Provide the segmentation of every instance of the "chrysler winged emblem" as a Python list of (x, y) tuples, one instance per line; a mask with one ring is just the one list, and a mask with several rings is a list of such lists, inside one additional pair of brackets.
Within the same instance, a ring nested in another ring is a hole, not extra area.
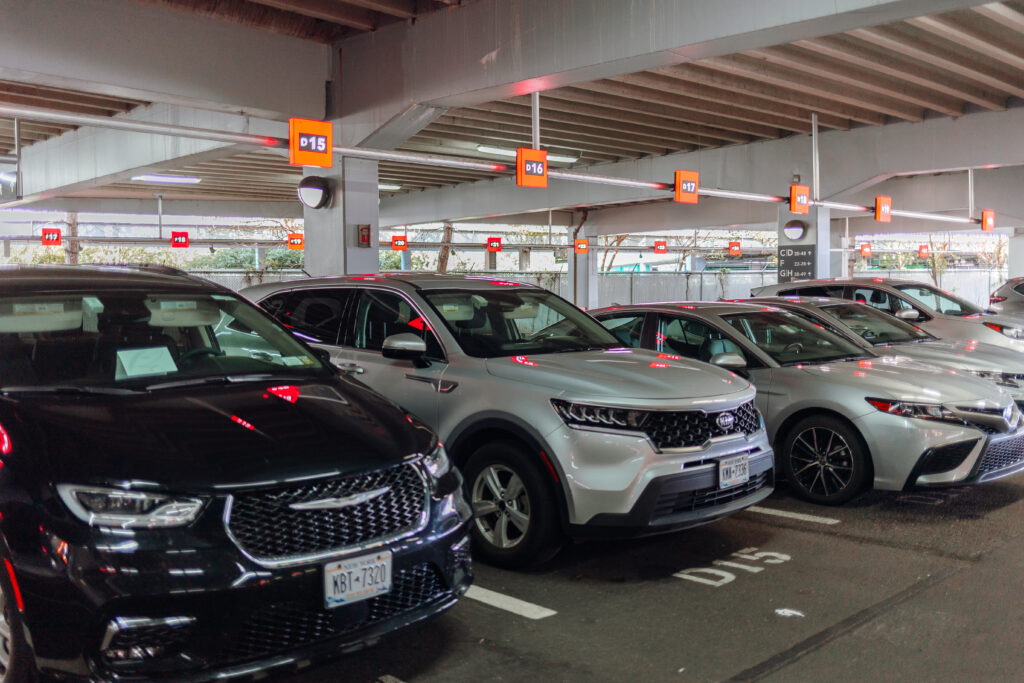
[(298, 502), (289, 504), (289, 508), (296, 510), (306, 511), (311, 510), (324, 510), (339, 509), (354, 506), (372, 500), (381, 496), (390, 491), (391, 486), (386, 486), (380, 488), (341, 497), (337, 497), (325, 498), (309, 501)]

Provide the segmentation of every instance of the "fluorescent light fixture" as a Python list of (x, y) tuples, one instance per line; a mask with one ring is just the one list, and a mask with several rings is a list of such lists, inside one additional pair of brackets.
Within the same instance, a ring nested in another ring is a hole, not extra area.
[(16, 182), (16, 178), (15, 174), (11, 173), (0, 173), (0, 180), (5, 182), (12, 183)]
[[(490, 154), (515, 158), (517, 154), (516, 150), (486, 145), (478, 145), (476, 149), (480, 152)], [(578, 156), (574, 157), (550, 153), (546, 156), (549, 162), (564, 163), (575, 163), (579, 160)]]
[(402, 189), (402, 185), (382, 183), (384, 184), (378, 184), (378, 189), (382, 191), (398, 191)]
[(165, 175), (149, 174), (131, 177), (131, 181), (138, 182), (172, 184), (197, 184), (201, 182), (201, 178), (197, 177)]

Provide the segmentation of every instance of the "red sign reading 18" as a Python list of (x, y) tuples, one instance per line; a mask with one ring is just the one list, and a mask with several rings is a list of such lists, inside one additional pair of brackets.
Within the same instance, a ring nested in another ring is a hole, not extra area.
[(319, 152), (327, 152), (327, 140), (326, 136), (309, 134), (299, 134), (299, 148), (304, 151)]

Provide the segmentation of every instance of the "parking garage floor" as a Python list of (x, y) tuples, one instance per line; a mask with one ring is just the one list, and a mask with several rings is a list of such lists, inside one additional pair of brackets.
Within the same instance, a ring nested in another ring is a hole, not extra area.
[(1024, 476), (979, 487), (905, 493), (873, 492), (837, 509), (804, 504), (781, 489), (761, 506), (709, 526), (670, 535), (632, 541), (592, 542), (570, 546), (539, 572), (515, 573), (477, 565), (476, 590), (446, 615), (339, 660), (286, 678), (287, 683), (302, 681), (610, 681), (897, 680), (1008, 680), (1021, 678), (1024, 661), (1019, 635), (1024, 624), (1024, 548), (1019, 541), (1024, 531)]

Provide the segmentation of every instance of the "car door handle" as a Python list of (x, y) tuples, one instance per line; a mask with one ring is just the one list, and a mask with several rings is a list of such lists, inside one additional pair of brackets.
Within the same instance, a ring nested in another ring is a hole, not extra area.
[(343, 372), (350, 374), (363, 374), (365, 371), (363, 367), (353, 362), (338, 365), (339, 369)]

